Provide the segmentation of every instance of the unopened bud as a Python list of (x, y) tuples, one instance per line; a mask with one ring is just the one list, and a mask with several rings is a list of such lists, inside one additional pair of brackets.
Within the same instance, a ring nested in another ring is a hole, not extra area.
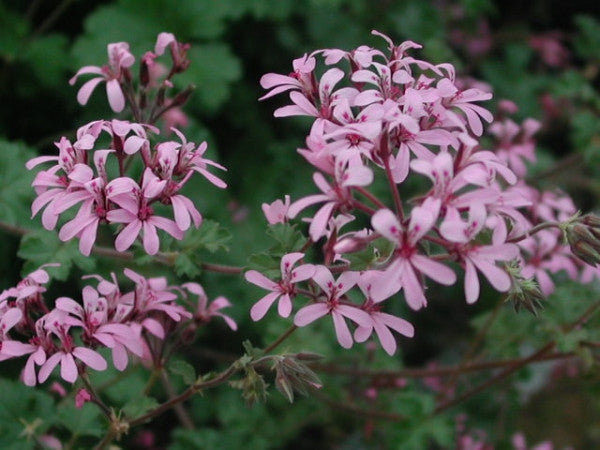
[[(317, 375), (297, 358), (297, 355), (286, 355), (274, 358), (274, 368), (276, 372), (275, 382), (278, 390), (291, 402), (293, 402), (294, 396), (294, 392), (298, 392), (302, 395), (308, 395), (308, 388), (320, 388), (322, 385)], [(306, 353), (300, 355), (313, 357), (317, 355)]]
[(181, 106), (186, 103), (189, 98), (196, 87), (192, 84), (190, 84), (182, 91), (177, 94), (174, 98), (169, 106), (172, 107), (176, 107)]
[(333, 251), (337, 254), (345, 254), (357, 252), (362, 250), (367, 247), (367, 243), (364, 239), (349, 237), (351, 238), (344, 238), (335, 243), (333, 247)]
[(537, 310), (543, 308), (544, 295), (542, 293), (537, 282), (532, 279), (526, 279), (522, 276), (519, 262), (515, 260), (505, 265), (506, 270), (511, 279), (511, 286), (506, 299), (507, 302), (511, 302), (516, 312), (519, 312), (521, 308), (524, 308), (537, 317)]
[(322, 355), (310, 352), (301, 352), (294, 355), (293, 355), (295, 358), (301, 361), (316, 361), (321, 359), (325, 357)]
[(587, 214), (566, 224), (564, 228), (565, 237), (573, 254), (580, 259), (590, 265), (597, 266), (600, 262), (600, 217), (591, 214)]

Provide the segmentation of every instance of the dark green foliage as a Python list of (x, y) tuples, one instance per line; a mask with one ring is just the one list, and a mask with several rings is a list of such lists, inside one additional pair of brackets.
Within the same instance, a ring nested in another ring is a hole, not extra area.
[[(206, 274), (203, 263), (227, 263), (277, 277), (280, 273), (278, 256), (304, 248), (306, 224), (268, 226), (259, 206), (290, 194), (292, 201), (315, 190), (310, 170), (295, 149), (304, 147), (306, 119), (273, 119), (272, 111), (286, 102), (287, 96), (261, 101), (260, 76), (267, 72), (290, 73), (292, 59), (318, 48), (351, 48), (363, 44), (386, 47), (382, 40), (369, 34), (373, 28), (390, 35), (397, 43), (407, 38), (425, 45), (417, 56), (438, 63), (451, 61), (460, 75), (475, 77), (492, 85), (495, 101), (508, 98), (518, 104), (517, 122), (531, 116), (543, 122), (538, 174), (577, 153), (583, 162), (530, 181), (551, 187), (562, 186), (589, 209), (598, 208), (600, 195), (600, 122), (599, 65), (600, 21), (578, 1), (559, 17), (560, 2), (532, 1), (522, 13), (523, 2), (491, 0), (406, 1), (362, 0), (153, 0), (109, 0), (69, 3), (60, 18), (43, 25), (59, 2), (0, 2), (0, 199), (1, 245), (0, 278), (3, 290), (46, 262), (62, 264), (48, 272), (69, 287), (65, 292), (76, 291), (81, 273), (120, 274), (124, 260), (81, 256), (76, 241), (60, 242), (55, 231), (43, 230), (39, 215), (31, 219), (32, 175), (23, 165), (37, 154), (55, 154), (54, 142), (64, 135), (73, 140), (77, 128), (90, 120), (111, 117), (103, 85), (94, 92), (86, 109), (75, 103), (77, 90), (88, 76), (69, 87), (68, 80), (83, 64), (105, 65), (108, 42), (128, 41), (135, 56), (153, 48), (157, 33), (167, 30), (191, 45), (189, 70), (176, 80), (176, 89), (194, 85), (195, 90), (185, 109), (190, 121), (188, 140), (208, 140), (210, 156), (228, 168), (227, 173), (209, 169), (228, 182), (229, 190), (220, 190), (204, 181), (191, 181), (186, 190), (204, 216), (202, 228), (189, 230), (181, 243), (171, 239), (161, 262), (135, 249), (133, 265), (175, 283), (194, 280), (203, 283), (210, 299), (224, 294), (234, 306), (228, 310), (241, 328), (236, 336), (221, 323), (199, 328), (196, 339), (165, 365), (178, 394), (205, 374), (221, 370), (247, 337), (264, 347), (279, 337), (292, 324), (272, 311), (259, 323), (250, 322), (248, 310), (266, 291), (245, 282), (243, 275), (227, 276)], [(143, 428), (154, 432), (159, 447), (174, 450), (196, 448), (300, 449), (309, 448), (416, 449), (454, 448), (456, 440), (455, 418), (463, 413), (500, 448), (509, 448), (510, 436), (522, 426), (516, 419), (527, 398), (549, 380), (548, 370), (534, 365), (518, 371), (514, 378), (438, 415), (433, 413), (440, 399), (420, 379), (316, 373), (323, 382), (319, 400), (292, 395), (288, 385), (279, 386), (287, 398), (274, 392), (277, 382), (271, 369), (251, 369), (234, 379), (235, 390), (227, 384), (194, 396), (185, 403), (196, 429), (185, 429), (170, 412)], [(461, 289), (435, 291), (432, 297), (446, 308), (441, 315), (422, 310), (412, 315), (425, 323), (413, 340), (399, 338), (400, 355), (392, 357), (363, 345), (346, 352), (336, 344), (330, 319), (296, 331), (278, 350), (281, 354), (308, 351), (326, 354), (325, 365), (401, 372), (406, 351), (421, 364), (435, 359), (441, 365), (456, 366), (481, 328), (486, 326), (500, 297), (484, 287), (478, 305), (464, 306)], [(598, 317), (579, 327), (570, 327), (599, 297), (598, 286), (570, 283), (559, 271), (556, 293), (544, 301), (536, 316), (503, 304), (481, 341), (481, 359), (512, 359), (526, 357), (551, 341), (557, 351), (578, 355), (590, 381), (581, 389), (591, 410), (599, 409), (596, 351), (587, 344), (600, 342)], [(47, 393), (48, 384), (32, 390), (15, 379), (26, 358), (2, 366), (0, 413), (0, 449), (37, 449), (35, 438), (47, 433), (72, 441), (72, 448), (93, 448), (105, 434), (108, 422), (93, 403), (76, 410), (73, 397), (80, 385), (70, 386), (66, 399)], [(148, 370), (133, 362), (124, 374), (113, 369), (89, 375), (106, 403), (127, 416), (138, 417), (168, 399), (159, 383), (148, 385)], [(549, 66), (530, 44), (529, 37), (558, 30), (569, 54), (565, 67)], [(475, 56), (458, 36), (481, 37), (481, 22), (487, 24), (491, 46)], [(357, 270), (385, 257), (370, 246), (349, 257)], [(484, 371), (458, 377), (456, 392), (464, 392), (498, 372)], [(586, 449), (599, 445), (593, 416), (573, 426), (578, 435), (590, 438)], [(118, 445), (134, 449), (134, 429)], [(558, 423), (569, 415), (558, 408), (552, 411)], [(396, 420), (375, 418), (382, 410), (396, 416)], [(537, 431), (541, 441), (552, 429), (548, 425)], [(369, 387), (378, 391), (373, 401), (365, 396)], [(102, 236), (101, 245), (112, 244), (112, 236)], [(395, 309), (404, 309), (401, 292)], [(430, 183), (423, 176), (409, 183)], [(165, 261), (174, 265), (164, 274)], [(29, 440), (24, 433), (26, 427), (32, 430)]]

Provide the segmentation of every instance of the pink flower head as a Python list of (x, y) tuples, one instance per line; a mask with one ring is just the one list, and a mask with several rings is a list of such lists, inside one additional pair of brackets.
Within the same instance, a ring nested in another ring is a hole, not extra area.
[(329, 314), (332, 318), (338, 342), (344, 348), (350, 348), (353, 344), (352, 334), (346, 322), (346, 318), (360, 326), (372, 327), (372, 320), (370, 315), (361, 309), (348, 303), (345, 299), (345, 293), (357, 284), (359, 272), (344, 272), (336, 281), (326, 266), (317, 266), (313, 279), (318, 284), (322, 291), (318, 301), (302, 308), (295, 314), (294, 324), (300, 327), (305, 326), (322, 317)]
[(262, 298), (251, 308), (250, 315), (254, 321), (260, 320), (267, 312), (273, 303), (278, 300), (278, 312), (281, 317), (288, 317), (292, 309), (292, 299), (296, 294), (295, 283), (306, 280), (312, 277), (315, 271), (315, 267), (310, 264), (303, 264), (295, 268), (292, 267), (305, 256), (303, 253), (296, 252), (287, 254), (282, 257), (280, 266), (281, 272), (281, 279), (277, 282), (272, 281), (256, 270), (250, 270), (245, 273), (245, 277), (247, 281), (271, 292)]
[(287, 215), (290, 204), (290, 196), (285, 194), (284, 200), (277, 199), (272, 204), (263, 203), (261, 207), (264, 214), (269, 224), (285, 223), (288, 220)]
[(315, 57), (304, 54), (303, 56), (293, 61), (293, 72), (289, 76), (272, 73), (266, 74), (261, 77), (260, 84), (265, 89), (272, 89), (267, 93), (258, 100), (263, 100), (288, 90), (299, 90), (309, 97), (314, 93), (314, 83), (313, 74), (316, 64)]
[[(124, 274), (130, 279), (136, 283), (135, 291), (122, 295), (122, 303), (129, 305), (133, 307), (133, 316), (142, 321), (145, 327), (149, 320), (155, 322), (151, 325), (157, 325), (159, 326), (148, 330), (162, 339), (160, 334), (164, 334), (162, 327), (155, 320), (147, 316), (153, 311), (162, 311), (174, 321), (178, 322), (185, 318), (191, 318), (192, 314), (176, 303), (177, 296), (173, 291), (173, 287), (168, 286), (167, 281), (164, 277), (146, 278), (129, 269), (124, 269)], [(158, 335), (153, 331), (159, 331)]]
[[(103, 357), (96, 351), (86, 347), (80, 346), (75, 346), (73, 337), (68, 333), (72, 323), (66, 313), (57, 309), (55, 309), (50, 312), (38, 320), (46, 333), (58, 339), (59, 345), (50, 350), (51, 355), (47, 357), (41, 365), (38, 375), (39, 382), (42, 383), (48, 378), (56, 366), (60, 364), (61, 369), (60, 372), (61, 378), (67, 382), (74, 383), (78, 377), (79, 369), (76, 363), (76, 359), (82, 363), (96, 370), (102, 371), (107, 368), (107, 364)], [(40, 334), (38, 331), (38, 338)]]
[(167, 47), (169, 47), (173, 63), (173, 73), (179, 73), (185, 71), (188, 67), (190, 63), (189, 59), (187, 57), (187, 52), (191, 45), (178, 42), (172, 33), (163, 32), (158, 35), (155, 47), (155, 54), (160, 57), (165, 51)]
[(392, 289), (385, 283), (381, 283), (373, 289), (374, 296), (379, 297), (379, 290), (392, 292), (402, 287), (408, 304), (416, 311), (427, 304), (422, 284), (418, 276), (420, 272), (442, 284), (451, 285), (456, 282), (456, 275), (450, 268), (426, 256), (419, 254), (418, 247), (419, 240), (432, 228), (439, 214), (440, 200), (429, 197), (421, 206), (413, 208), (408, 227), (403, 228), (394, 213), (386, 209), (379, 210), (372, 218), (373, 229), (396, 245), (391, 264), (385, 271), (388, 282), (396, 285), (396, 289)]
[(125, 42), (108, 44), (108, 56), (109, 64), (101, 67), (95, 66), (84, 66), (68, 81), (71, 85), (75, 84), (78, 77), (84, 74), (94, 74), (98, 76), (91, 79), (82, 85), (78, 92), (77, 97), (78, 102), (82, 105), (87, 104), (88, 100), (96, 86), (102, 81), (106, 81), (106, 90), (108, 99), (112, 110), (116, 112), (123, 111), (125, 104), (125, 98), (120, 84), (123, 79), (124, 71), (133, 65), (135, 61), (134, 57), (129, 51), (129, 44)]
[(222, 318), (233, 331), (237, 331), (237, 324), (231, 317), (221, 312), (221, 309), (233, 306), (225, 297), (219, 296), (209, 304), (207, 295), (200, 284), (191, 282), (182, 285), (182, 287), (198, 297), (197, 307), (192, 317), (198, 322), (202, 323), (206, 323), (210, 321), (212, 317), (217, 316)]
[(186, 137), (178, 130), (173, 128), (174, 133), (180, 138), (181, 144), (173, 141), (165, 143), (159, 144), (159, 148), (164, 145), (171, 146), (179, 150), (177, 164), (173, 169), (173, 174), (176, 175), (190, 176), (189, 171), (194, 171), (202, 175), (211, 183), (220, 188), (224, 188), (228, 185), (222, 180), (207, 170), (209, 165), (225, 171), (228, 170), (221, 165), (204, 157), (208, 146), (206, 142), (202, 142), (197, 148), (195, 143), (187, 141)]
[(177, 239), (183, 239), (183, 232), (173, 220), (155, 215), (151, 203), (160, 196), (167, 181), (160, 180), (152, 172), (150, 168), (146, 168), (141, 188), (132, 179), (125, 177), (116, 178), (107, 185), (107, 198), (121, 207), (110, 211), (106, 214), (107, 221), (115, 223), (122, 223), (127, 224), (120, 232), (115, 241), (115, 248), (119, 251), (125, 251), (133, 244), (139, 233), (143, 232), (143, 246), (148, 254), (153, 255), (159, 251), (159, 240), (157, 232), (158, 227)]
[(75, 396), (75, 405), (77, 409), (81, 409), (85, 403), (91, 401), (92, 398), (90, 394), (86, 389), (82, 388), (80, 388), (77, 392)]
[(357, 284), (367, 299), (362, 307), (371, 317), (371, 326), (359, 326), (355, 331), (354, 336), (355, 342), (365, 342), (374, 330), (383, 348), (390, 356), (395, 353), (397, 346), (396, 341), (390, 330), (393, 330), (405, 336), (410, 337), (414, 337), (414, 327), (407, 321), (401, 318), (381, 311), (381, 306), (379, 302), (373, 300), (371, 293), (373, 286), (378, 283), (381, 276), (381, 272), (371, 271), (366, 271), (361, 274)]

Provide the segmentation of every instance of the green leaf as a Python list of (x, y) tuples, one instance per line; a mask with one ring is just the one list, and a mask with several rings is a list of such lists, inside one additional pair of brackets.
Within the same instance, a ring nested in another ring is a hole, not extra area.
[(140, 416), (144, 414), (159, 405), (158, 404), (157, 400), (152, 397), (144, 396), (140, 396), (129, 401), (124, 405), (122, 409), (126, 416), (130, 418), (135, 418)]
[(231, 84), (241, 78), (241, 64), (239, 60), (231, 51), (226, 44), (213, 44), (193, 44), (188, 54), (191, 63), (187, 71), (176, 77), (175, 82), (181, 89), (190, 85), (196, 86), (196, 90), (189, 101), (203, 111), (209, 110), (213, 111), (219, 108), (231, 96)]
[(49, 427), (55, 423), (56, 417), (54, 413), (54, 402), (51, 396), (41, 390), (25, 386), (22, 382), (0, 379), (0, 392), (2, 392), (2, 400), (0, 404), (0, 449), (23, 449), (34, 448), (34, 440), (25, 438), (27, 426), (36, 436), (44, 433)]
[(18, 256), (26, 261), (22, 269), (23, 274), (27, 274), (35, 270), (45, 263), (59, 263), (61, 266), (54, 269), (54, 278), (60, 280), (66, 280), (73, 266), (78, 267), (88, 273), (93, 272), (96, 266), (96, 262), (94, 258), (87, 257), (80, 253), (78, 246), (78, 242), (74, 240), (63, 242), (59, 240), (55, 232), (42, 230), (30, 233), (23, 237), (18, 252)]
[(582, 153), (587, 163), (591, 165), (597, 165), (600, 161), (600, 121), (598, 121), (597, 115), (591, 112), (583, 111), (574, 115), (572, 121), (572, 142), (576, 150)]
[(195, 382), (197, 377), (196, 372), (193, 366), (187, 362), (183, 360), (171, 360), (168, 365), (168, 370), (172, 373), (176, 375), (180, 375), (183, 379), (184, 383), (191, 385)]
[(562, 352), (571, 352), (576, 350), (579, 346), (580, 342), (588, 340), (590, 336), (588, 330), (584, 329), (576, 329), (572, 331), (567, 333), (559, 332), (558, 336), (556, 339), (558, 349)]
[[(51, 34), (39, 37), (31, 41), (25, 48), (21, 55), (30, 65), (38, 80), (45, 85), (50, 87), (61, 86), (66, 80), (65, 74), (70, 62), (66, 52), (67, 44), (67, 39), (64, 35)], [(51, 60), (52, 64), (47, 63)]]
[(222, 227), (218, 222), (210, 220), (205, 220), (199, 228), (190, 230), (187, 231), (185, 237), (181, 243), (181, 247), (187, 254), (190, 251), (197, 251), (201, 249), (205, 249), (212, 253), (222, 250), (227, 251), (228, 247), (227, 244), (231, 238), (231, 235), (228, 230)]
[(0, 58), (9, 61), (17, 58), (25, 38), (29, 32), (27, 23), (23, 17), (11, 11), (2, 3), (0, 3)]
[(575, 17), (576, 28), (579, 32), (574, 41), (574, 45), (577, 52), (582, 58), (598, 61), (598, 44), (600, 41), (600, 21), (589, 15), (579, 15)]
[(82, 408), (77, 408), (73, 406), (71, 401), (69, 405), (58, 408), (57, 413), (58, 421), (68, 430), (74, 435), (79, 436), (92, 436), (99, 437), (103, 435), (104, 431), (101, 425), (101, 418), (100, 411), (96, 405), (89, 403), (84, 404)]
[(247, 260), (248, 264), (248, 268), (256, 270), (262, 273), (268, 277), (275, 277), (280, 276), (280, 259), (276, 258), (268, 252), (261, 252), (249, 256)]
[(35, 156), (35, 152), (23, 144), (19, 143), (0, 140), (0, 220), (6, 223), (17, 226), (21, 226), (21, 224), (29, 224), (28, 228), (34, 228), (38, 221), (32, 221), (30, 217), (30, 206), (35, 196), (35, 193), (31, 186), (34, 176), (34, 172), (29, 171), (24, 167), (27, 161)]
[(296, 228), (295, 224), (280, 223), (278, 224), (270, 225), (267, 230), (267, 234), (277, 241), (285, 252), (286, 253), (296, 251), (302, 247), (305, 241), (304, 236)]
[(179, 253), (175, 259), (174, 264), (174, 268), (177, 275), (183, 277), (194, 278), (198, 276), (201, 272), (199, 265), (194, 262), (187, 254), (183, 253)]

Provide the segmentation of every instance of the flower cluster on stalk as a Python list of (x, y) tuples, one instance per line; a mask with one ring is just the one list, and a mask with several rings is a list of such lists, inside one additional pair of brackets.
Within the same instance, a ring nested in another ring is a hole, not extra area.
[[(576, 211), (568, 195), (557, 191), (540, 191), (525, 181), (529, 162), (535, 161), (535, 136), (540, 124), (531, 118), (519, 125), (504, 115), (494, 122), (492, 113), (479, 103), (492, 99), (492, 93), (469, 81), (459, 79), (450, 63), (434, 64), (412, 55), (421, 45), (408, 40), (396, 46), (389, 37), (373, 31), (387, 42), (387, 51), (364, 46), (348, 51), (337, 49), (317, 50), (293, 61), (293, 71), (288, 75), (269, 73), (260, 79), (267, 92), (261, 100), (286, 92), (291, 102), (275, 111), (275, 117), (308, 116), (314, 120), (300, 154), (315, 170), (313, 179), (320, 192), (295, 200), (262, 205), (268, 223), (288, 222), (302, 214), (309, 225), (308, 234), (313, 244), (321, 246), (324, 265), (302, 264), (299, 268), (312, 267), (315, 273), (309, 277), (305, 268), (303, 285), (290, 283), (289, 276), (282, 273), (281, 281), (272, 281), (255, 271), (246, 272), (248, 281), (273, 292), (254, 305), (252, 317), (256, 320), (262, 318), (270, 305), (283, 294), (286, 307), (278, 311), (284, 318), (291, 314), (290, 301), (301, 295), (310, 299), (310, 304), (296, 308), (294, 324), (302, 327), (325, 315), (332, 318), (339, 343), (346, 348), (363, 341), (375, 332), (383, 348), (391, 355), (397, 348), (390, 329), (410, 338), (414, 328), (402, 318), (381, 311), (387, 301), (400, 291), (409, 307), (415, 310), (428, 306), (427, 287), (430, 281), (453, 286), (462, 276), (466, 302), (473, 303), (479, 299), (481, 275), (496, 290), (529, 309), (541, 299), (535, 280), (545, 296), (555, 288), (550, 275), (563, 270), (570, 278), (590, 277), (597, 272), (582, 262), (596, 261), (597, 252), (588, 260), (573, 252), (561, 236)], [(346, 257), (356, 251), (372, 251), (371, 264), (355, 270)], [(595, 253), (597, 245), (579, 237), (579, 248)], [(361, 288), (362, 303), (347, 293), (355, 287)], [(516, 112), (513, 102), (502, 101), (503, 112)], [(303, 263), (305, 256), (293, 253), (282, 258)], [(490, 123), (489, 138), (483, 139), (485, 123)], [(319, 205), (314, 215), (304, 213), (312, 205)], [(343, 272), (336, 281), (330, 269)], [(353, 335), (346, 321), (355, 323)], [(381, 195), (383, 185), (387, 186), (387, 195)]]
[[(86, 104), (94, 89), (104, 81), (110, 106), (116, 113), (129, 106), (134, 120), (96, 120), (78, 128), (74, 141), (64, 136), (55, 143), (59, 154), (39, 156), (27, 162), (26, 167), (31, 170), (50, 163), (49, 167), (36, 173), (33, 184), (37, 196), (31, 205), (32, 217), (40, 214), (43, 227), (52, 231), (66, 215), (57, 234), (62, 241), (78, 239), (81, 253), (90, 256), (101, 227), (106, 226), (115, 234), (114, 245), (118, 253), (128, 250), (138, 238), (147, 254), (154, 255), (160, 251), (159, 229), (181, 240), (188, 229), (201, 226), (203, 218), (192, 199), (182, 192), (186, 183), (197, 174), (219, 188), (226, 188), (226, 183), (209, 169), (226, 170), (223, 166), (205, 157), (207, 142), (195, 144), (176, 128), (170, 128), (176, 138), (160, 140), (156, 122), (183, 104), (191, 92), (189, 87), (168, 98), (173, 76), (186, 70), (189, 64), (186, 55), (189, 45), (179, 43), (171, 33), (160, 33), (153, 52), (148, 52), (141, 58), (139, 81), (136, 86), (132, 72), (135, 59), (125, 42), (108, 44), (108, 65), (82, 67), (70, 81), (73, 85), (80, 76), (95, 75), (78, 90), (77, 99), (82, 105)], [(147, 278), (128, 268), (123, 272), (135, 288), (124, 293), (113, 272), (108, 280), (98, 275), (83, 276), (89, 283), (82, 290), (80, 299), (61, 296), (51, 305), (44, 297), (49, 277), (46, 269), (56, 264), (49, 264), (28, 275), (17, 285), (0, 293), (0, 360), (28, 356), (22, 374), (23, 383), (31, 386), (46, 381), (59, 365), (61, 378), (73, 384), (89, 368), (101, 371), (109, 367), (104, 355), (109, 352), (115, 369), (124, 371), (132, 358), (160, 365), (166, 348), (191, 342), (198, 328), (219, 315), (233, 331), (237, 328), (235, 321), (221, 311), (231, 305), (225, 297), (219, 297), (210, 303), (201, 285), (192, 281), (171, 287), (165, 277)], [(169, 49), (171, 56), (171, 69), (167, 72), (157, 60)], [(91, 399), (90, 394), (83, 388), (75, 399), (79, 406)]]
[[(225, 188), (227, 183), (209, 171), (210, 166), (225, 171), (223, 166), (205, 157), (207, 143), (196, 144), (188, 141), (179, 130), (172, 128), (178, 139), (157, 142), (160, 132), (153, 124), (163, 114), (182, 103), (189, 93), (186, 89), (167, 102), (165, 96), (166, 89), (173, 86), (170, 78), (186, 69), (189, 62), (185, 58), (186, 44), (178, 43), (171, 33), (160, 33), (154, 53), (148, 51), (141, 62), (138, 92), (134, 90), (130, 68), (135, 60), (125, 42), (108, 44), (109, 66), (87, 66), (81, 69), (71, 81), (75, 82), (78, 76), (92, 73), (100, 76), (87, 81), (81, 88), (77, 98), (84, 105), (94, 89), (102, 81), (106, 81), (109, 102), (114, 111), (121, 111), (127, 103), (134, 114), (135, 121), (113, 119), (93, 121), (79, 128), (74, 143), (64, 136), (55, 144), (59, 155), (35, 157), (26, 164), (30, 170), (42, 164), (53, 162), (52, 166), (37, 173), (33, 182), (37, 197), (32, 205), (32, 216), (41, 212), (43, 226), (49, 230), (56, 228), (60, 215), (78, 206), (77, 212), (59, 229), (59, 238), (64, 242), (77, 237), (81, 253), (89, 255), (96, 240), (99, 226), (103, 224), (119, 224), (119, 230), (114, 243), (116, 250), (125, 251), (141, 236), (144, 249), (151, 256), (159, 252), (159, 229), (180, 240), (191, 226), (200, 227), (203, 218), (191, 199), (182, 193), (182, 189), (194, 174), (199, 174), (219, 188)], [(172, 49), (172, 69), (162, 81), (150, 76), (151, 68), (159, 64), (154, 60), (164, 53), (167, 47)]]
[[(42, 267), (24, 278), (19, 284), (0, 293), (0, 360), (28, 356), (22, 374), (23, 383), (30, 386), (45, 382), (57, 366), (60, 366), (60, 375), (63, 380), (72, 383), (89, 368), (99, 371), (107, 369), (108, 363), (98, 350), (104, 348), (110, 350), (113, 366), (120, 371), (126, 370), (130, 357), (152, 363), (160, 361), (169, 338), (209, 322), (215, 316), (221, 317), (231, 329), (236, 329), (235, 321), (220, 310), (231, 305), (223, 296), (209, 303), (200, 285), (196, 283), (188, 283), (181, 286), (169, 286), (165, 277), (146, 278), (130, 269), (124, 269), (125, 276), (135, 285), (131, 291), (123, 292), (114, 273), (108, 281), (97, 274), (83, 277), (92, 283), (82, 288), (80, 300), (64, 296), (56, 299), (52, 308), (43, 297), (50, 279), (46, 267)], [(198, 302), (192, 301), (186, 292), (198, 295)]]

